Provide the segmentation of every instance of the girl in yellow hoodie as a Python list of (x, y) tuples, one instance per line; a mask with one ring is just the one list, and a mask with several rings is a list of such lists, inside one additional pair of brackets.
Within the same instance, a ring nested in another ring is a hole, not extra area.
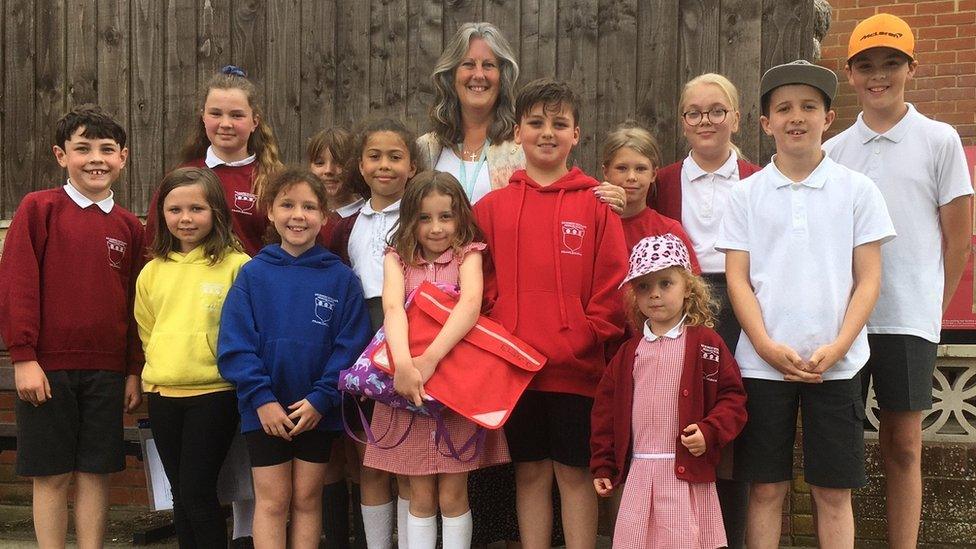
[(153, 258), (143, 269), (136, 283), (135, 315), (146, 358), (142, 381), (148, 397), (149, 415), (155, 442), (172, 490), (175, 525), (180, 547), (227, 547), (226, 527), (217, 496), (217, 477), (239, 423), (235, 388), (219, 375), (216, 362), (217, 337), (223, 301), (242, 265), (249, 259), (231, 232), (231, 218), (218, 177), (208, 168), (187, 168), (176, 169), (163, 179), (155, 206), (155, 238), (150, 247)]

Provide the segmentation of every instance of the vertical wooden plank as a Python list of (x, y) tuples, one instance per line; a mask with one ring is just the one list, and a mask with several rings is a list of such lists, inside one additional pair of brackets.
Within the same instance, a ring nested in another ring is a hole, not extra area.
[(406, 121), (420, 134), (425, 133), (430, 128), (428, 112), (435, 99), (431, 75), (443, 48), (442, 33), (443, 22), (441, 3), (434, 1), (411, 1), (408, 6), (408, 49), (409, 63), (407, 73), (409, 77), (407, 85)]
[(520, 68), (521, 72), (520, 81), (523, 84), (545, 76), (552, 76), (556, 74), (556, 47), (557, 19), (554, 15), (558, 9), (558, 0), (523, 0), (521, 4), (521, 25)]
[[(231, 0), (205, 0), (198, 5), (197, 18), (197, 93), (216, 71), (231, 62)], [(194, 109), (198, 107), (194, 103)]]
[[(621, 122), (636, 117), (636, 87), (635, 76), (637, 72), (638, 45), (637, 38), (637, 12), (638, 8), (636, 0), (603, 0), (599, 6), (598, 58), (602, 61), (598, 64), (598, 77), (596, 103), (597, 115), (596, 137), (597, 141), (597, 155), (606, 133)], [(592, 169), (597, 171), (601, 160), (598, 155)]]
[(335, 121), (336, 83), (336, 66), (337, 62), (335, 36), (338, 25), (336, 1), (302, 0), (301, 33), (301, 95), (300, 99), (301, 111), (301, 137), (302, 153), (307, 139), (322, 128), (333, 126)]
[(444, 0), (443, 17), (444, 24), (442, 38), (446, 41), (455, 33), (460, 25), (469, 22), (479, 22), (484, 20), (484, 11), (483, 0)]
[(127, 206), (142, 213), (146, 210), (150, 196), (163, 171), (163, 123), (164, 87), (163, 74), (164, 52), (162, 21), (162, 4), (153, 0), (132, 0), (129, 5), (132, 34), (130, 56), (131, 77), (130, 118), (129, 192)]
[(558, 35), (556, 78), (569, 84), (578, 95), (580, 102), (580, 118), (577, 123), (581, 131), (579, 143), (571, 156), (570, 164), (581, 167), (586, 172), (592, 172), (596, 154), (597, 111), (596, 96), (598, 74), (597, 59), (597, 5), (586, 0), (570, 0), (561, 4), (558, 13), (559, 30)]
[(6, 25), (4, 48), (4, 82), (3, 105), (4, 112), (3, 161), (4, 185), (3, 189), (4, 219), (10, 219), (23, 196), (33, 190), (33, 175), (31, 167), (35, 144), (34, 80), (35, 60), (34, 40), (35, 24), (34, 16), (35, 2), (28, 0), (6, 1), (4, 8), (4, 21)]
[(637, 111), (639, 121), (651, 130), (660, 143), (662, 151), (662, 163), (666, 165), (676, 160), (680, 154), (677, 150), (678, 122), (677, 105), (679, 88), (678, 75), (678, 60), (675, 46), (678, 42), (678, 4), (672, 0), (654, 0), (650, 2), (642, 2), (638, 13), (637, 40), (641, 46), (638, 51), (637, 76)]
[(96, 23), (97, 11), (96, 0), (69, 0), (66, 7), (67, 36), (66, 40), (67, 56), (66, 64), (67, 74), (67, 105), (70, 109), (74, 105), (97, 102), (96, 80), (97, 76), (97, 56), (95, 47), (97, 30)]
[[(812, 28), (813, 16), (813, 2), (806, 0), (763, 0), (762, 27), (762, 72), (775, 65), (792, 61), (800, 58), (810, 60), (813, 53)], [(772, 139), (762, 134), (760, 144), (760, 152), (758, 160), (764, 165), (768, 162), (775, 149)]]
[[(232, 11), (231, 26), (232, 24), (231, 43), (233, 64), (240, 66), (247, 72), (248, 77), (256, 86), (262, 97), (266, 97), (265, 83), (267, 79), (267, 47), (269, 40), (266, 25), (266, 12), (268, 8), (265, 2), (254, 0), (236, 0)], [(268, 104), (263, 106), (268, 109)], [(277, 132), (278, 128), (272, 128)]]
[(493, 24), (498, 28), (509, 42), (515, 55), (517, 61), (520, 57), (521, 45), (520, 36), (521, 14), (519, 0), (485, 0), (484, 9), (484, 20)]
[(408, 56), (406, 21), (403, 16), (407, 11), (407, 0), (372, 0), (370, 23), (369, 92), (369, 108), (371, 112), (380, 112), (395, 118), (401, 119), (405, 116), (407, 88), (406, 84)]
[(267, 43), (266, 114), (278, 140), (283, 160), (292, 163), (297, 162), (301, 156), (299, 148), (301, 129), (301, 122), (299, 114), (300, 83), (300, 63), (296, 63), (296, 56), (301, 48), (301, 0), (278, 0), (267, 3), (267, 13), (268, 39)]
[[(186, 135), (187, 114), (192, 111), (195, 98), (197, 71), (197, 54), (196, 50), (197, 32), (196, 0), (167, 0), (165, 6), (164, 73), (163, 140), (163, 170), (173, 169), (179, 163), (179, 153)], [(159, 184), (157, 179), (153, 184), (153, 189)]]
[[(6, 122), (5, 116), (0, 115), (0, 221), (9, 219), (18, 202), (8, 199), (9, 188), (6, 184), (5, 171), (3, 167), (6, 163), (8, 151), (5, 147), (6, 138), (5, 134)], [(7, 30), (8, 22), (6, 4), (5, 0), (0, 0), (0, 12), (5, 16), (0, 22), (0, 63), (4, 63), (0, 70), (0, 90), (4, 91), (0, 99), (0, 109), (5, 109), (6, 105), (5, 97), (7, 97), (5, 85), (6, 81), (7, 45), (6, 41), (9, 34)], [(0, 254), (2, 254), (2, 248), (0, 248)]]
[(726, 75), (735, 85), (739, 91), (740, 107), (740, 117), (739, 132), (733, 139), (748, 159), (755, 162), (759, 159), (759, 135), (761, 131), (759, 123), (759, 87), (761, 74), (759, 65), (756, 61), (761, 58), (761, 5), (753, 0), (722, 0), (722, 23), (719, 66), (722, 74)]
[[(114, 186), (117, 199), (127, 208), (134, 205), (128, 201), (131, 169), (133, 158), (132, 135), (129, 115), (130, 47), (130, 34), (129, 3), (112, 0), (100, 0), (97, 6), (98, 16), (98, 37), (94, 47), (98, 61), (96, 72), (98, 84), (98, 102), (106, 111), (110, 112), (127, 131), (130, 139), (126, 145), (131, 149), (128, 165)], [(135, 213), (143, 213), (136, 207)], [(136, 155), (143, 154), (139, 151), (134, 151)], [(72, 20), (69, 15), (68, 21)]]
[[(719, 65), (720, 0), (687, 0), (680, 3), (679, 12), (680, 27), (679, 31), (678, 90), (679, 94), (685, 82), (701, 74), (708, 72), (718, 72)], [(676, 116), (675, 123), (676, 146), (678, 157), (683, 156), (688, 149), (681, 127), (681, 121)], [(675, 95), (672, 100), (676, 103), (680, 100), (679, 95)]]
[(56, 122), (64, 113), (65, 86), (64, 82), (65, 62), (64, 38), (65, 34), (65, 19), (64, 2), (60, 0), (51, 0), (37, 4), (36, 25), (36, 35), (35, 102), (35, 130), (32, 132), (35, 140), (33, 167), (36, 188), (45, 188), (64, 183), (62, 170), (52, 155), (53, 131)]
[(339, 60), (337, 72), (336, 103), (336, 124), (353, 129), (358, 122), (369, 114), (369, 100), (368, 93), (370, 72), (369, 68), (370, 60), (369, 54), (370, 46), (370, 2), (357, 2), (339, 1), (338, 6), (337, 55)]

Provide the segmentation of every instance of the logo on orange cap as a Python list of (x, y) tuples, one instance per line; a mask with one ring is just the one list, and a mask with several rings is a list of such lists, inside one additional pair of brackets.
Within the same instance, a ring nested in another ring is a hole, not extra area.
[(848, 54), (848, 60), (868, 49), (879, 47), (886, 47), (894, 49), (903, 53), (914, 59), (914, 37), (910, 27), (905, 21), (894, 15), (883, 13), (879, 13), (859, 23), (852, 32), (849, 43)]

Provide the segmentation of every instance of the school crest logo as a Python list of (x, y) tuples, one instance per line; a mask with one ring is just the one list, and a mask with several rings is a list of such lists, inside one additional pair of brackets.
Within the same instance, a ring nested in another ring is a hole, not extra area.
[(110, 266), (121, 270), (127, 247), (127, 242), (110, 237), (106, 237), (106, 241), (108, 252), (108, 257)]
[(211, 312), (217, 312), (221, 306), (225, 285), (217, 283), (204, 282), (200, 284), (200, 291), (202, 295), (201, 302), (204, 308)]
[(719, 365), (719, 356), (720, 351), (718, 347), (702, 344), (700, 346), (702, 360), (707, 361), (703, 366), (703, 380), (710, 382), (717, 383), (718, 379)]
[(234, 198), (233, 211), (239, 213), (251, 215), (255, 207), (257, 199), (256, 195), (248, 192), (238, 191), (234, 191)]
[(561, 253), (581, 256), (581, 250), (587, 227), (577, 222), (561, 221), (562, 247)]
[(338, 300), (330, 296), (316, 293), (314, 295), (315, 307), (314, 311), (315, 317), (312, 322), (323, 326), (328, 326), (331, 320)]

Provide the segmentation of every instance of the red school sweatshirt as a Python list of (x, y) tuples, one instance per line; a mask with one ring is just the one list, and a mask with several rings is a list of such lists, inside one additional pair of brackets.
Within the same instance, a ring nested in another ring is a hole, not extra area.
[(143, 364), (142, 350), (133, 315), (135, 281), (144, 262), (144, 235), (142, 225), (135, 216), (116, 204), (107, 215), (95, 205), (82, 209), (60, 188), (29, 193), (18, 207), (6, 237), (0, 265), (0, 330), (14, 362), (36, 360), (45, 371), (66, 370), (104, 370), (139, 375)]
[[(257, 196), (252, 193), (253, 176), (258, 162), (253, 162), (243, 166), (234, 166), (220, 165), (212, 168), (222, 185), (226, 202), (231, 214), (232, 232), (240, 241), (246, 254), (253, 257), (264, 247), (269, 223), (266, 213), (259, 208)], [(158, 188), (153, 195), (147, 216), (146, 233), (146, 241), (151, 244), (155, 235)], [(201, 158), (187, 163), (180, 167), (206, 167), (205, 159)]]
[(617, 288), (627, 273), (628, 259), (620, 218), (597, 199), (591, 189), (599, 184), (576, 167), (548, 186), (542, 186), (529, 178), (524, 170), (515, 171), (508, 186), (488, 193), (474, 208), (476, 221), (484, 233), (491, 255), (491, 264), (485, 280), (485, 296), (490, 308), (489, 316), (549, 358), (548, 363), (535, 377), (528, 389), (550, 392), (568, 393), (592, 397), (606, 364), (603, 346), (623, 333), (624, 318)]
[[(679, 384), (677, 422), (681, 428), (694, 423), (698, 425), (706, 441), (706, 452), (696, 458), (681, 444), (680, 439), (676, 441), (675, 476), (688, 482), (714, 482), (722, 448), (737, 436), (747, 422), (746, 397), (737, 364), (719, 335), (713, 330), (700, 326), (686, 326), (684, 359)], [(637, 348), (644, 335), (635, 335), (618, 350), (600, 382), (591, 413), (591, 451), (590, 468), (593, 478), (609, 478), (614, 486), (625, 482), (631, 459), (634, 366)]]

